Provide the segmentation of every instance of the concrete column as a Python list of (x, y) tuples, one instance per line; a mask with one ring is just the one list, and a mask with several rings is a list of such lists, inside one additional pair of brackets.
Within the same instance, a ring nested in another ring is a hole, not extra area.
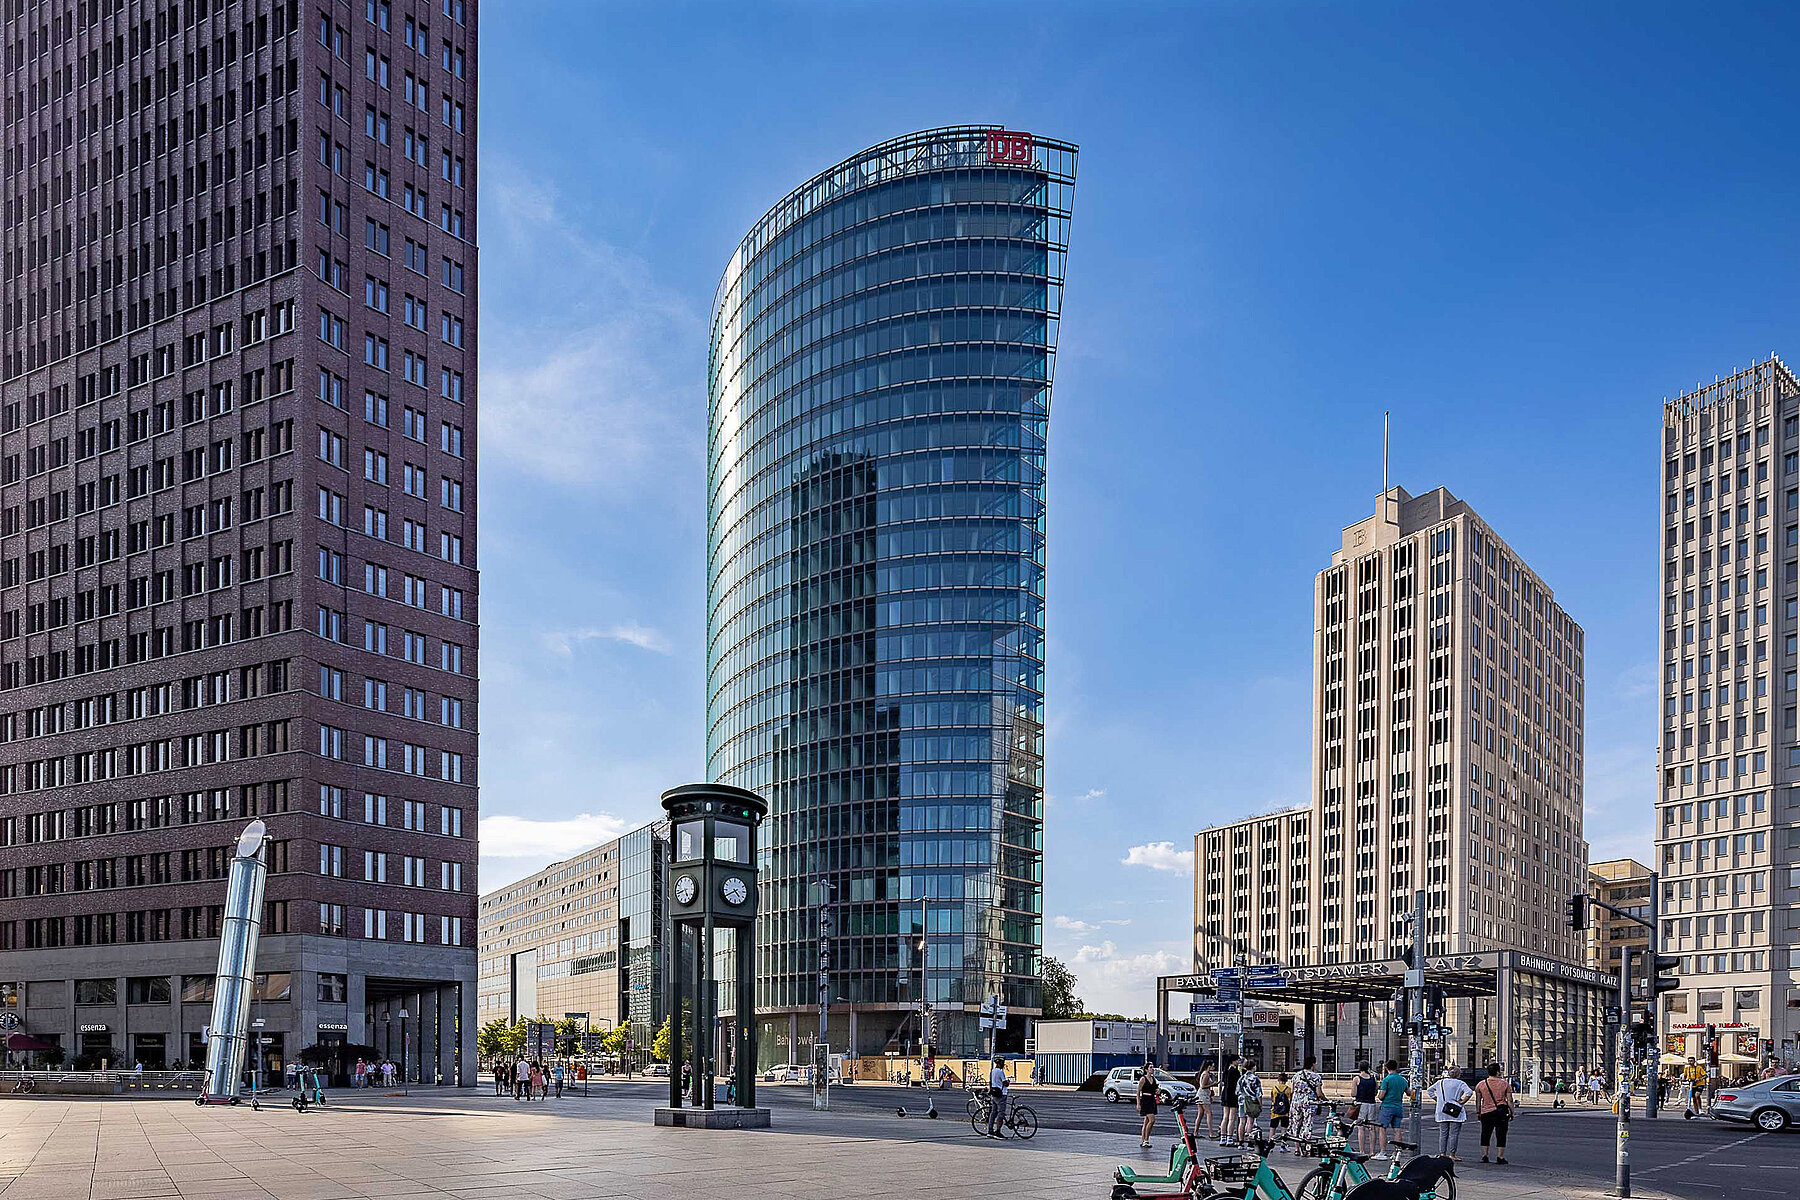
[(848, 1049), (851, 1054), (861, 1056), (858, 1042), (859, 1030), (858, 1014), (856, 1008), (852, 1006), (849, 1010), (848, 1017)]
[(797, 1013), (789, 1012), (788, 1017), (788, 1052), (786, 1061), (790, 1063), (796, 1062), (798, 1031)]
[(423, 1086), (435, 1086), (437, 1082), (436, 1073), (439, 1054), (439, 995), (437, 989), (425, 989), (420, 994), (420, 1006), (418, 1026), (419, 1083)]
[(367, 1023), (365, 1010), (366, 998), (366, 978), (361, 974), (351, 971), (347, 977), (346, 1000), (346, 1025), (345, 1040), (350, 1043), (367, 1043)]
[(480, 1083), (476, 1045), (476, 989), (472, 982), (459, 982), (455, 988), (459, 1027), (452, 1038), (446, 1038), (447, 1042), (453, 1041), (456, 1046), (456, 1080), (459, 1087), (474, 1088)]

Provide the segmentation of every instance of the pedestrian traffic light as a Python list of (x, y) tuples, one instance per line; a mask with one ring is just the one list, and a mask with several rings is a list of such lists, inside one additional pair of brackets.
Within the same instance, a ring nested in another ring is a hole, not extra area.
[(1567, 922), (1570, 930), (1579, 931), (1587, 929), (1589, 916), (1589, 897), (1582, 892), (1569, 895), (1567, 909)]
[(1651, 989), (1652, 997), (1666, 991), (1674, 990), (1681, 986), (1680, 980), (1663, 972), (1677, 972), (1683, 960), (1679, 956), (1657, 955), (1653, 957)]
[(1439, 1025), (1443, 1024), (1447, 999), (1446, 989), (1439, 985), (1427, 985), (1424, 994), (1424, 1007), (1425, 1017), (1428, 1023)]

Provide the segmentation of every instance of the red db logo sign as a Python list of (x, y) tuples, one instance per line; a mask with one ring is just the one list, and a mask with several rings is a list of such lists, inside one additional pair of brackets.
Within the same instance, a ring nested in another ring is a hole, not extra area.
[(992, 164), (1015, 165), (1030, 165), (1033, 161), (1033, 139), (1031, 134), (991, 130), (987, 139), (987, 161)]

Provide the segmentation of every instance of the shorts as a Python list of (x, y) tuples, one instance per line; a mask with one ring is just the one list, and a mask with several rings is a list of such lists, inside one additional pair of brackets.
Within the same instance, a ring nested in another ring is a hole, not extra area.
[(1382, 1127), (1390, 1129), (1397, 1129), (1401, 1126), (1402, 1118), (1402, 1108), (1397, 1105), (1380, 1105), (1378, 1115), (1378, 1124)]
[(1357, 1120), (1366, 1123), (1376, 1123), (1378, 1105), (1373, 1102), (1360, 1102), (1357, 1106)]

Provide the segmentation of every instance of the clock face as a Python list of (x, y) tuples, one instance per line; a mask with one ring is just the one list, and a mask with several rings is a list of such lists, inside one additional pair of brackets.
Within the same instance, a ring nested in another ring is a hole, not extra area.
[(685, 905), (691, 904), (697, 894), (697, 885), (694, 876), (685, 874), (678, 877), (675, 884), (675, 897), (678, 903)]
[(742, 905), (745, 901), (748, 893), (746, 882), (739, 876), (729, 876), (724, 881), (721, 888), (721, 894), (726, 902), (734, 906)]

